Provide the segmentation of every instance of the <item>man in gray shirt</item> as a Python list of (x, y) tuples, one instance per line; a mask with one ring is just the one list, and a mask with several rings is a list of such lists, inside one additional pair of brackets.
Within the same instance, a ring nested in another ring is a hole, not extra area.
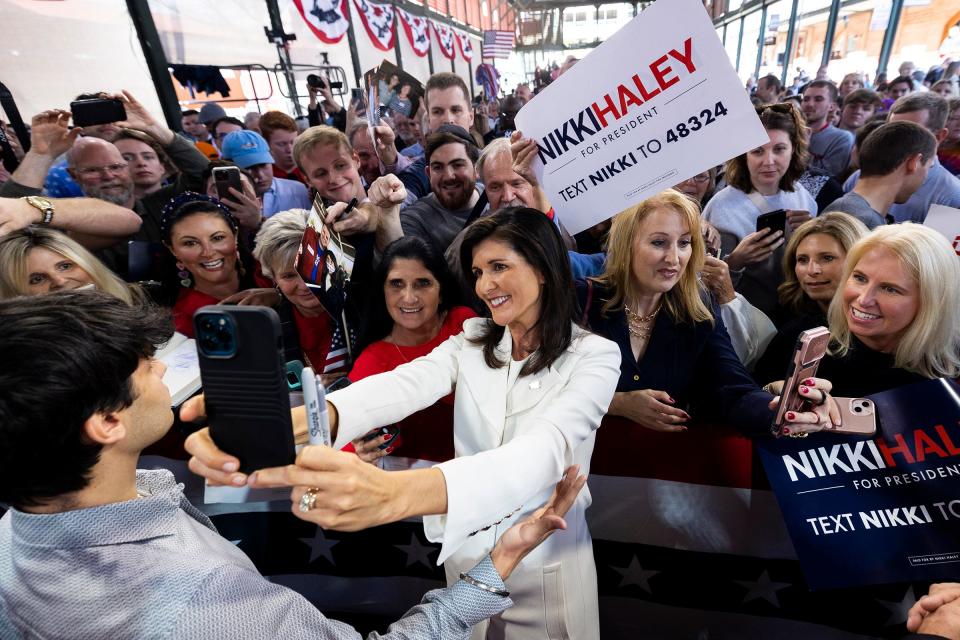
[(844, 212), (861, 220), (869, 228), (896, 222), (888, 212), (895, 203), (904, 204), (923, 184), (936, 156), (937, 140), (932, 134), (920, 125), (906, 121), (886, 123), (868, 135), (859, 152), (861, 175), (852, 191), (835, 201), (825, 209), (823, 213), (834, 211)]
[[(935, 155), (932, 164), (923, 183), (906, 202), (894, 204), (890, 207), (889, 214), (898, 222), (910, 221), (922, 224), (932, 204), (939, 204), (960, 209), (960, 180), (941, 165)], [(948, 132), (946, 125), (948, 112), (948, 103), (946, 99), (932, 91), (909, 94), (896, 101), (890, 111), (889, 122), (908, 121), (921, 125), (934, 135), (939, 144), (944, 140)], [(860, 177), (860, 171), (856, 171), (844, 184), (844, 189), (847, 193), (853, 190)]]
[(400, 220), (404, 235), (417, 236), (431, 244), (442, 255), (457, 235), (464, 227), (480, 197), (476, 187), (477, 177), (475, 166), (479, 153), (466, 130), (456, 125), (444, 125), (426, 138), (425, 156), (428, 176), (432, 192), (400, 212)]
[[(360, 636), (346, 624), (328, 619), (299, 594), (263, 578), (243, 552), (218, 534), (209, 519), (188, 502), (168, 471), (137, 471), (139, 452), (165, 435), (173, 422), (170, 394), (162, 381), (165, 366), (153, 358), (154, 345), (166, 341), (173, 329), (168, 316), (153, 309), (132, 307), (109, 295), (93, 291), (72, 291), (0, 302), (0, 361), (5, 362), (0, 388), (0, 500), (11, 507), (0, 521), (0, 638), (347, 638)], [(375, 633), (369, 637), (467, 639), (474, 624), (511, 606), (504, 582), (518, 562), (556, 529), (565, 526), (561, 519), (586, 479), (566, 475), (548, 506), (505, 532), (489, 555), (449, 588), (430, 592), (383, 635)], [(360, 464), (353, 455), (348, 465)]]
[(850, 154), (854, 140), (853, 134), (833, 126), (830, 122), (832, 111), (838, 107), (838, 89), (832, 82), (820, 80), (809, 83), (803, 93), (802, 109), (810, 131), (809, 150), (810, 156), (809, 167), (819, 169), (832, 176), (836, 176), (848, 167), (850, 160)]

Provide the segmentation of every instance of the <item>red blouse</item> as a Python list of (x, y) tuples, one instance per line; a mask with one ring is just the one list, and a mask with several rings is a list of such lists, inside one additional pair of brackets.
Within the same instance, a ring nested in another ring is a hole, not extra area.
[[(454, 458), (453, 431), (453, 393), (433, 405), (410, 416), (399, 422), (402, 438), (402, 442), (392, 451), (392, 455), (442, 462)], [(427, 354), (449, 338), (462, 332), (462, 326), (465, 320), (477, 316), (472, 310), (466, 307), (455, 307), (449, 310), (439, 333), (434, 339), (418, 346), (401, 346), (381, 340), (368, 346), (358, 357), (348, 377), (353, 383), (366, 377), (388, 371)]]
[(194, 338), (193, 314), (203, 306), (219, 304), (219, 300), (212, 296), (192, 288), (181, 288), (176, 302), (173, 308), (174, 321), (176, 330), (190, 338)]

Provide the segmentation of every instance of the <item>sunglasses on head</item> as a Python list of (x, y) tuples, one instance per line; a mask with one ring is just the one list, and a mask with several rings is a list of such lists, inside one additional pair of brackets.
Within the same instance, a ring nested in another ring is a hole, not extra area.
[(786, 102), (778, 103), (756, 106), (755, 108), (758, 115), (762, 114), (769, 110), (778, 113), (792, 113), (795, 108), (792, 103)]

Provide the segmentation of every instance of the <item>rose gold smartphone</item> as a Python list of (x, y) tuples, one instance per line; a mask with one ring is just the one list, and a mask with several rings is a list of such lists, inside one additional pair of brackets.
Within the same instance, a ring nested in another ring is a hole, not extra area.
[(823, 326), (802, 332), (799, 336), (795, 348), (793, 357), (788, 367), (774, 424), (777, 435), (781, 434), (782, 426), (786, 423), (785, 414), (790, 411), (798, 412), (805, 399), (799, 395), (797, 388), (801, 381), (815, 376), (820, 361), (825, 354), (830, 338), (829, 330)]
[(834, 397), (841, 412), (841, 425), (831, 430), (834, 432), (855, 435), (874, 435), (876, 431), (876, 409), (874, 404), (871, 400), (864, 398), (844, 398)]

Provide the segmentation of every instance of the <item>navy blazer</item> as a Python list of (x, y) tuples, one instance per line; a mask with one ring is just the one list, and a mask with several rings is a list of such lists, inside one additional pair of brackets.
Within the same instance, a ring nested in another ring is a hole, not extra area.
[[(697, 421), (728, 424), (750, 435), (769, 434), (775, 413), (766, 407), (773, 397), (758, 387), (737, 356), (721, 318), (719, 306), (711, 296), (708, 303), (715, 323), (703, 322), (676, 321), (665, 308), (657, 316), (647, 348), (639, 363), (633, 356), (625, 313), (621, 307), (605, 317), (600, 311), (610, 292), (594, 282), (592, 298), (586, 316), (589, 330), (617, 343), (621, 351), (621, 368), (617, 391), (622, 392), (645, 389), (665, 390), (676, 402), (676, 407), (685, 408)], [(578, 300), (582, 310), (587, 302), (587, 283), (581, 280), (576, 283)]]

